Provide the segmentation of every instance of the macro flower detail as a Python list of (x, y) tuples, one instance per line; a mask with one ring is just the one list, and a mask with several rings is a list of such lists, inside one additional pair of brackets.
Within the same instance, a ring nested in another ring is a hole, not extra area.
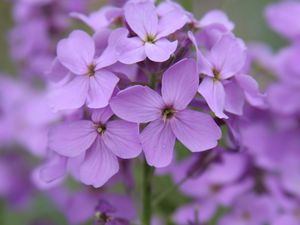
[(57, 56), (58, 60), (64, 67), (68, 69), (68, 75), (57, 87), (53, 89), (49, 96), (52, 107), (56, 110), (76, 109), (79, 108), (85, 104), (90, 108), (102, 108), (107, 106), (114, 90), (119, 80), (119, 78), (111, 72), (104, 68), (115, 63), (116, 61), (114, 54), (108, 47), (101, 55), (96, 57), (97, 51), (96, 53), (95, 41), (87, 33), (77, 30), (71, 33), (69, 37), (60, 41), (57, 47)]
[(55, 151), (60, 155), (71, 158), (77, 157), (82, 159), (79, 170), (79, 178), (83, 183), (97, 187), (102, 186), (111, 177), (118, 172), (119, 168), (118, 158), (127, 159), (137, 157), (141, 151), (141, 145), (139, 139), (139, 130), (137, 124), (128, 122), (121, 120), (109, 120), (113, 114), (109, 107), (106, 108), (93, 111), (91, 120), (81, 120), (57, 125), (50, 131), (49, 138), (49, 148)]
[(187, 107), (194, 97), (196, 93), (198, 85), (198, 77), (196, 71), (196, 63), (191, 59), (184, 59), (171, 67), (163, 74), (162, 81), (162, 96), (145, 86), (134, 86), (119, 92), (112, 100), (110, 105), (116, 115), (125, 120), (138, 123), (146, 123), (150, 122), (141, 134), (141, 140), (146, 159), (149, 164), (156, 167), (163, 167), (169, 165), (172, 159), (175, 142), (176, 138), (182, 142), (185, 146), (193, 152), (197, 152), (207, 150), (216, 146), (218, 140), (221, 136), (221, 131), (210, 116), (203, 113), (188, 109)]
[(130, 64), (142, 61), (148, 58), (152, 61), (157, 62), (163, 62), (169, 59), (176, 49), (179, 41), (169, 41), (166, 37), (183, 27), (188, 20), (187, 16), (175, 10), (173, 10), (163, 16), (159, 17), (154, 4), (150, 1), (146, 1), (136, 2), (132, 1), (127, 3), (124, 8), (125, 19), (131, 30), (137, 35), (132, 37), (127, 37), (128, 33), (124, 33), (124, 37), (120, 40), (119, 47), (119, 61), (126, 64)]

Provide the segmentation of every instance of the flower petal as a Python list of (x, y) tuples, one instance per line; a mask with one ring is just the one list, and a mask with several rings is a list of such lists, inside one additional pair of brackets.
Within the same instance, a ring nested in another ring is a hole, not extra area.
[(263, 107), (266, 107), (265, 98), (265, 96), (259, 92), (259, 88), (258, 84), (255, 79), (248, 75), (244, 75), (242, 74), (235, 77), (235, 78), (238, 83), (243, 90), (247, 101), (253, 106), (265, 108)]
[(154, 43), (145, 42), (145, 52), (147, 56), (151, 61), (158, 62), (163, 62), (169, 59), (172, 53), (173, 54), (174, 53), (177, 47), (178, 42), (176, 41), (171, 42), (168, 40), (164, 38), (162, 39), (160, 39)]
[(108, 105), (109, 101), (116, 86), (119, 80), (119, 78), (117, 77), (112, 73), (106, 70), (98, 70), (95, 75), (89, 78), (90, 80), (89, 85), (90, 83), (90, 88), (88, 93), (87, 102), (87, 106), (90, 108), (102, 108)]
[(125, 18), (130, 27), (141, 39), (146, 40), (146, 39), (148, 35), (155, 36), (157, 32), (158, 22), (158, 16), (156, 12), (155, 5), (150, 1), (145, 1), (143, 2), (138, 2), (130, 3), (126, 4), (125, 9), (124, 7)]
[(146, 123), (155, 120), (161, 116), (161, 111), (164, 105), (161, 97), (154, 91), (148, 87), (144, 86), (136, 85), (119, 92), (116, 96), (111, 99), (110, 105), (114, 113), (119, 117), (123, 119), (131, 122), (142, 123)]
[(83, 162), (80, 167), (80, 177), (81, 181), (87, 185), (92, 185), (96, 188), (100, 187), (106, 183), (113, 175), (117, 173), (119, 169), (119, 165), (117, 157), (111, 152), (107, 148), (101, 139), (97, 138), (95, 142), (87, 152), (86, 156)]
[(212, 71), (213, 67), (210, 63), (204, 56), (201, 52), (198, 46), (198, 44), (195, 35), (191, 32), (189, 30), (188, 35), (188, 36), (195, 48), (196, 52), (196, 57), (198, 65), (197, 72), (197, 74), (201, 74), (206, 75), (212, 77), (214, 77), (214, 75)]
[[(95, 70), (99, 70), (100, 69), (111, 65), (117, 62), (118, 58), (119, 51), (118, 46), (123, 39), (129, 39), (127, 38), (128, 32), (128, 30), (124, 28), (120, 28), (111, 32), (111, 33), (108, 39), (108, 45), (106, 42), (105, 45), (107, 45), (104, 49), (101, 55), (97, 58), (95, 60), (96, 67)], [(97, 33), (98, 34), (99, 38), (95, 37), (99, 40), (103, 39), (103, 35)]]
[(167, 105), (175, 107), (175, 109), (180, 110), (184, 109), (190, 103), (197, 92), (197, 89), (199, 84), (199, 80), (198, 75), (196, 69), (196, 64), (194, 60), (190, 59), (184, 59), (170, 67), (163, 75), (162, 80), (162, 96), (165, 103)]
[(243, 108), (245, 100), (245, 98), (244, 94), (242, 90), (234, 80), (230, 82), (225, 84), (224, 83), (224, 87), (226, 95), (225, 99), (225, 103), (224, 107), (226, 111), (237, 115), (242, 115), (243, 113)]
[(206, 114), (199, 112), (191, 110), (185, 110), (176, 113), (175, 117), (171, 120), (171, 124), (172, 130), (177, 138), (189, 149), (193, 152), (198, 152), (210, 149), (217, 146), (218, 141), (221, 137), (221, 130), (210, 116)]
[(65, 175), (66, 171), (67, 163), (67, 158), (57, 154), (53, 152), (53, 154), (49, 160), (50, 161), (47, 161), (45, 165), (42, 165), (39, 171), (40, 179), (45, 182), (48, 183), (52, 182), (61, 178)]
[(136, 157), (141, 153), (142, 149), (139, 136), (139, 128), (138, 124), (134, 123), (127, 122), (122, 120), (117, 120), (109, 122), (108, 122), (106, 126), (106, 130), (103, 136), (103, 140), (107, 147), (116, 155), (121, 158), (126, 159), (132, 158)]
[(125, 64), (131, 64), (142, 61), (146, 59), (146, 55), (145, 51), (144, 42), (140, 39), (136, 37), (130, 38), (124, 37), (126, 38), (122, 38), (117, 46), (117, 50), (119, 55), (118, 58), (119, 61)]
[(81, 120), (83, 121), (78, 121), (61, 124), (54, 126), (49, 132), (49, 148), (60, 154), (64, 156), (70, 157), (74, 157), (79, 155), (88, 149), (92, 144), (95, 140), (97, 133), (92, 122), (91, 121)]
[(220, 73), (222, 79), (226, 79), (235, 75), (241, 70), (245, 63), (246, 59), (246, 54), (240, 40), (234, 37), (230, 34), (226, 34), (228, 35), (223, 35), (219, 41), (213, 46), (208, 56), (209, 59)]
[(100, 123), (105, 124), (110, 118), (111, 117), (113, 116), (113, 113), (110, 107), (108, 105), (107, 107), (99, 109), (93, 110), (92, 115), (92, 121), (96, 123)]
[(50, 105), (52, 106), (54, 111), (64, 110), (71, 109), (77, 109), (84, 105), (85, 102), (87, 97), (89, 85), (89, 78), (86, 76), (75, 76), (73, 79), (64, 85), (58, 88), (53, 89), (48, 96), (49, 98)]
[(225, 101), (225, 93), (223, 85), (220, 81), (215, 81), (211, 78), (207, 77), (203, 79), (203, 80), (200, 84), (198, 91), (204, 98), (212, 111), (214, 112), (217, 117), (222, 118), (229, 118), (223, 113)]
[(189, 20), (189, 19), (185, 13), (184, 13), (180, 10), (171, 10), (171, 11), (161, 17), (159, 21), (158, 30), (158, 35), (155, 37), (158, 39), (165, 37), (169, 35), (182, 28)]
[(141, 139), (144, 153), (148, 164), (152, 166), (159, 167), (163, 167), (167, 166), (171, 163), (173, 156), (173, 152), (176, 138), (173, 133), (169, 124), (164, 122), (160, 119), (159, 119), (152, 122), (142, 131), (141, 135)]
[(94, 57), (95, 51), (95, 44), (93, 38), (88, 35), (88, 34), (80, 30), (76, 30), (71, 33), (69, 37), (60, 41), (57, 47), (57, 56), (60, 62), (67, 68), (72, 72), (76, 74), (84, 74), (88, 72), (88, 65), (92, 63)]

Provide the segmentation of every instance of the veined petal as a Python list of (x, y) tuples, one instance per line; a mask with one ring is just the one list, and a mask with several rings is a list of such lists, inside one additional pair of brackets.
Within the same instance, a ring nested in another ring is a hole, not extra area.
[(96, 188), (98, 188), (105, 184), (113, 175), (117, 173), (119, 169), (119, 165), (117, 157), (109, 150), (107, 148), (101, 139), (102, 138), (97, 138), (95, 142), (87, 152), (84, 160), (80, 167), (80, 178), (82, 182), (88, 185), (92, 185)]
[(159, 119), (152, 122), (142, 131), (141, 135), (141, 139), (144, 153), (148, 164), (155, 167), (164, 167), (169, 165), (172, 161), (175, 142), (176, 139), (172, 131), (169, 123), (165, 123), (160, 119)]
[(164, 38), (158, 40), (154, 43), (145, 42), (145, 52), (147, 56), (151, 61), (158, 62), (163, 62), (169, 59), (172, 53), (173, 54), (174, 53), (177, 47), (178, 42), (176, 41), (171, 42), (168, 40)]
[(116, 120), (114, 121), (108, 122), (106, 126), (106, 130), (103, 136), (103, 140), (107, 147), (116, 155), (121, 158), (126, 159), (137, 157), (141, 153), (142, 149), (140, 141), (139, 132), (139, 128), (138, 124), (125, 121), (121, 120)]
[(207, 77), (203, 79), (203, 80), (200, 84), (198, 91), (204, 98), (212, 111), (214, 112), (217, 117), (222, 118), (229, 118), (223, 113), (225, 101), (225, 93), (223, 85), (220, 81), (216, 81), (209, 77)]
[(142, 123), (146, 123), (158, 119), (161, 115), (162, 111), (161, 111), (164, 105), (162, 98), (154, 91), (148, 87), (144, 86), (136, 85), (138, 86), (133, 86), (119, 92), (116, 96), (111, 99), (110, 105), (114, 113), (119, 117), (130, 122)]
[(198, 152), (210, 149), (217, 146), (218, 141), (221, 137), (221, 130), (210, 116), (204, 113), (191, 110), (184, 110), (176, 113), (174, 118), (170, 122), (172, 130), (177, 138), (189, 149), (193, 152)]
[(196, 69), (196, 64), (194, 60), (190, 59), (184, 59), (175, 64), (171, 67), (163, 74), (162, 81), (162, 96), (164, 101), (166, 105), (175, 107), (175, 109), (180, 110), (184, 109), (190, 103), (197, 92), (197, 89), (199, 84), (199, 80), (198, 75)]
[(87, 101), (87, 106), (90, 108), (102, 108), (108, 105), (109, 101), (116, 86), (119, 80), (119, 78), (112, 73), (106, 70), (100, 70), (95, 73), (95, 75), (90, 77), (89, 80), (90, 87), (89, 89)]
[(84, 105), (85, 102), (87, 97), (89, 86), (89, 80), (88, 76), (75, 76), (73, 79), (64, 85), (58, 88), (53, 89), (48, 96), (50, 104), (54, 111), (64, 110), (71, 109), (77, 109)]
[(57, 47), (57, 56), (61, 64), (62, 64), (72, 72), (75, 74), (84, 74), (88, 72), (88, 66), (92, 63), (95, 53), (95, 44), (93, 38), (88, 35), (88, 34), (80, 30), (76, 30), (71, 33), (69, 37), (60, 41)]
[(80, 121), (76, 121), (57, 125), (52, 128), (49, 132), (49, 148), (60, 154), (64, 156), (71, 157), (78, 156), (89, 148), (95, 140), (97, 133), (92, 122), (85, 120)]
[(124, 8), (125, 18), (130, 27), (141, 39), (145, 40), (148, 35), (154, 36), (157, 34), (158, 24), (158, 15), (157, 15), (154, 3), (150, 1), (145, 1), (143, 2), (129, 2)]

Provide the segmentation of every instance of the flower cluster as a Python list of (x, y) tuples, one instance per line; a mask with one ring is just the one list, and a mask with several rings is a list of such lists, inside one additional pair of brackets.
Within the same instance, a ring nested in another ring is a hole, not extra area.
[[(172, 220), (175, 224), (262, 225), (298, 225), (300, 210), (299, 198), (300, 170), (299, 162), (300, 134), (299, 123), (300, 69), (298, 61), (300, 54), (299, 40), (300, 36), (299, 18), (300, 4), (296, 2), (283, 2), (268, 6), (265, 11), (266, 20), (272, 29), (290, 41), (291, 45), (274, 53), (269, 47), (260, 43), (246, 43), (234, 34), (235, 25), (222, 10), (211, 10), (199, 19), (176, 2), (169, 0), (162, 1), (146, 0), (111, 1), (111, 5), (105, 6), (86, 15), (89, 1), (51, 0), (33, 1), (19, 0), (14, 3), (13, 13), (16, 26), (9, 34), (12, 57), (16, 64), (21, 82), (2, 74), (0, 80), (0, 205), (2, 198), (16, 208), (23, 209), (32, 199), (31, 195), (40, 189), (53, 206), (64, 214), (69, 224), (82, 224), (92, 219), (95, 225), (166, 224)], [(53, 220), (38, 218), (31, 224), (61, 224)], [(80, 23), (83, 29), (74, 29), (74, 22)], [(262, 93), (255, 78), (261, 81), (263, 88)], [(139, 220), (138, 211), (143, 215)]]

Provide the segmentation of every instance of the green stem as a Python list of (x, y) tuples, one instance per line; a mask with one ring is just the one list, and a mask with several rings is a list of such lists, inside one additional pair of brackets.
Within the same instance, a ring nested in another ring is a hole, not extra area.
[(144, 163), (144, 167), (143, 186), (143, 206), (142, 221), (142, 225), (150, 225), (151, 221), (152, 211), (152, 201), (151, 203), (152, 197), (152, 183), (153, 173), (154, 171), (147, 163), (145, 159)]
[(3, 199), (0, 199), (0, 224), (4, 224), (5, 210), (5, 203)]

